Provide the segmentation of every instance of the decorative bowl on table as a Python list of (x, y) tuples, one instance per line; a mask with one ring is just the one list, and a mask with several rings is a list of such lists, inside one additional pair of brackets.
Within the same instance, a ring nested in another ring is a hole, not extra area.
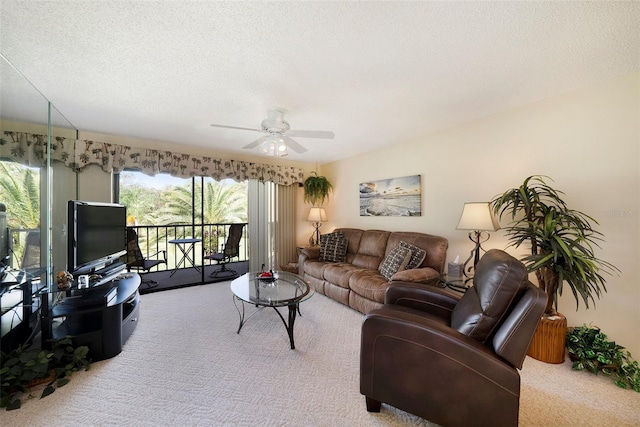
[(256, 274), (256, 280), (261, 283), (272, 283), (276, 281), (277, 280), (277, 276), (272, 272), (262, 272)]

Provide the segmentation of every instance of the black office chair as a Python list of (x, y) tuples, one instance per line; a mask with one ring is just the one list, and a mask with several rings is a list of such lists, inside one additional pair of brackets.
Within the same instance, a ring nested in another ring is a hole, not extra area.
[[(132, 270), (148, 272), (152, 268), (162, 264), (166, 264), (167, 260), (165, 250), (161, 250), (153, 254), (148, 258), (145, 259), (139, 246), (138, 240), (138, 236), (135, 230), (131, 228), (127, 228), (127, 251), (126, 258), (127, 272)], [(158, 282), (154, 280), (141, 277), (141, 284), (145, 284), (148, 289), (158, 286)], [(160, 254), (162, 254), (162, 258), (158, 259), (150, 259), (151, 257), (155, 257)]]
[(229, 233), (226, 242), (223, 247), (222, 251), (207, 255), (203, 258), (216, 261), (217, 263), (221, 265), (221, 268), (216, 270), (209, 274), (209, 277), (216, 278), (221, 274), (230, 277), (238, 275), (235, 270), (227, 268), (226, 264), (229, 263), (232, 258), (239, 257), (239, 246), (243, 231), (244, 224), (232, 224), (229, 229)]

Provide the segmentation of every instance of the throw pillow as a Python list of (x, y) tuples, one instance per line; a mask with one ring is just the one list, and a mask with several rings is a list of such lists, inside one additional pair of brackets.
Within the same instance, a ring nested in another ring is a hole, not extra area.
[(390, 281), (392, 276), (397, 272), (405, 269), (411, 258), (411, 251), (399, 245), (394, 248), (384, 260), (380, 266), (379, 271), (386, 279)]
[(411, 252), (411, 259), (405, 269), (412, 269), (416, 268), (421, 265), (424, 260), (426, 256), (426, 251), (414, 245), (404, 241), (400, 241), (399, 246), (409, 249)]
[(348, 241), (341, 232), (336, 232), (327, 234), (321, 235), (320, 240), (320, 255), (319, 259), (322, 261), (335, 262), (345, 262), (348, 245)]

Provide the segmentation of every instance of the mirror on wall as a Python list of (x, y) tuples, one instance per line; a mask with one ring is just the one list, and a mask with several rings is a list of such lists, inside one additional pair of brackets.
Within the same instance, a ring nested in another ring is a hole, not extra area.
[(0, 259), (8, 270), (16, 271), (33, 282), (47, 288), (51, 286), (54, 272), (66, 269), (66, 200), (76, 198), (76, 174), (70, 169), (50, 160), (49, 155), (52, 149), (49, 143), (59, 137), (74, 140), (77, 136), (77, 130), (49, 101), (44, 94), (40, 93), (4, 56), (0, 55), (0, 200), (4, 207), (0, 207)]

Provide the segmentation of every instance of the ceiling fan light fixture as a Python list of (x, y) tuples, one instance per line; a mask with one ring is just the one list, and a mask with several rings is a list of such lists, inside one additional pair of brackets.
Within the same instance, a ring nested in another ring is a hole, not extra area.
[(271, 156), (278, 157), (283, 157), (287, 155), (288, 148), (283, 138), (278, 135), (273, 134), (265, 139), (261, 147), (261, 151), (266, 154)]

